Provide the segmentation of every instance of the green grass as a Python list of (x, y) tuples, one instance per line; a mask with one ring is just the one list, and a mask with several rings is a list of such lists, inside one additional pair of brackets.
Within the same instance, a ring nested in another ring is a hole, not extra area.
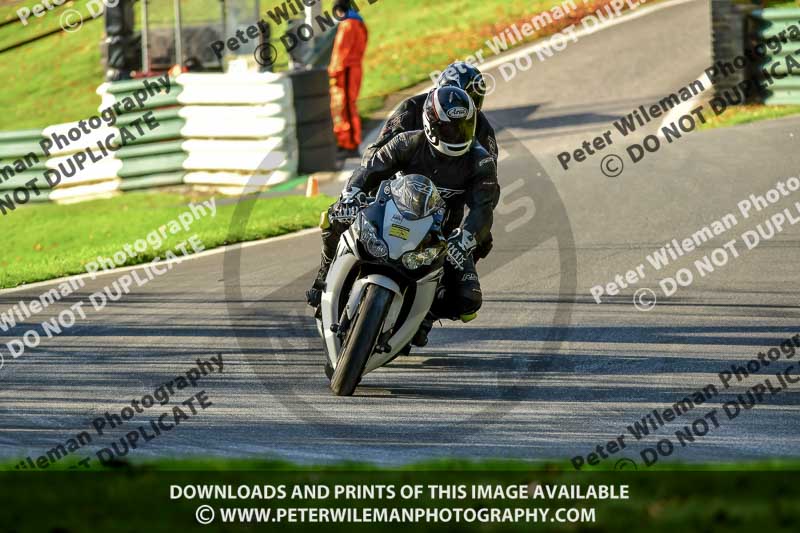
[[(100, 256), (109, 257), (124, 245), (140, 239), (186, 210), (187, 203), (208, 198), (168, 193), (137, 193), (123, 195), (107, 200), (99, 200), (70, 205), (51, 204), (21, 209), (0, 219), (0, 226), (6, 251), (0, 259), (0, 288), (14, 287), (22, 284), (84, 272), (84, 265)], [(297, 195), (247, 201), (256, 202), (245, 229), (231, 233), (230, 226), (236, 204), (218, 205), (216, 218), (206, 217), (196, 222), (189, 231), (171, 236), (160, 250), (150, 250), (128, 261), (127, 265), (143, 263), (163, 254), (193, 234), (198, 234), (207, 249), (227, 244), (275, 236), (314, 226), (319, 222), (319, 215), (333, 200), (323, 196), (309, 199)]]
[(745, 124), (763, 120), (774, 119), (793, 115), (800, 114), (800, 105), (771, 106), (761, 105), (746, 105), (742, 106), (735, 106), (727, 108), (724, 112), (717, 116), (712, 116), (706, 123), (701, 125), (699, 129), (704, 130)]
[[(97, 87), (104, 82), (104, 72), (100, 54), (100, 45), (103, 38), (103, 16), (91, 20), (86, 4), (90, 0), (77, 0), (65, 3), (64, 7), (48, 12), (40, 18), (31, 17), (27, 26), (15, 23), (0, 28), (0, 48), (59, 27), (61, 14), (67, 9), (76, 9), (84, 15), (84, 23), (79, 31), (55, 34), (0, 55), (0, 78), (4, 80), (4, 87), (0, 94), (0, 130), (39, 129), (50, 125), (80, 120), (96, 113), (101, 99), (96, 93)], [(215, 0), (194, 0), (191, 9), (185, 9), (184, 20), (189, 24), (213, 18), (219, 3)], [(162, 6), (153, 12), (153, 26), (164, 25), (167, 16)], [(7, 7), (0, 14), (0, 20), (16, 17), (15, 10)], [(139, 19), (139, 3), (135, 10), (137, 23)]]
[[(71, 33), (59, 33), (0, 55), (0, 79), (4, 80), (3, 89), (0, 93), (0, 129), (13, 130), (36, 129), (55, 124), (77, 120), (95, 114), (100, 103), (100, 97), (94, 92), (103, 80), (103, 68), (101, 64), (99, 47), (103, 30), (103, 22), (100, 18), (85, 23), (79, 31)], [(7, 32), (14, 32), (13, 40), (40, 32), (44, 26), (58, 25), (59, 11), (53, 11), (25, 27), (20, 24), (12, 24), (0, 29), (0, 40), (6, 39)]]
[[(25, 24), (19, 21), (0, 28), (0, 49), (37, 36), (59, 28), (61, 14), (70, 9), (76, 9), (83, 15), (89, 15), (85, 5), (88, 0), (78, 0), (64, 3), (62, 7), (49, 11), (45, 11), (44, 16), (38, 17), (31, 13)], [(5, 7), (0, 13), (0, 21), (18, 18), (16, 10), (24, 6), (30, 8), (33, 4), (21, 3), (11, 7)]]

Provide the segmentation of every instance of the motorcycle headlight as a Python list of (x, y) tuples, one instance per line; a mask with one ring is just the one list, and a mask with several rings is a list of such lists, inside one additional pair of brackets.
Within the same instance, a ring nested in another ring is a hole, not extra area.
[(368, 253), (376, 258), (385, 258), (388, 254), (388, 248), (385, 242), (378, 236), (376, 228), (365, 217), (362, 212), (357, 218), (354, 226), (358, 234), (358, 238)]
[(414, 251), (405, 253), (402, 257), (402, 262), (405, 268), (411, 270), (415, 270), (423, 266), (431, 265), (443, 251), (444, 247), (439, 246), (437, 247), (430, 247), (420, 251)]

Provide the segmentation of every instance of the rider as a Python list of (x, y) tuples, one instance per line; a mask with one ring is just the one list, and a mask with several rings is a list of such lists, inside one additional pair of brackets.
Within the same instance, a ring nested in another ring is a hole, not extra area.
[[(339, 199), (329, 210), (323, 222), (323, 243), (321, 268), (312, 287), (307, 293), (308, 303), (314, 307), (319, 305), (328, 269), (346, 225), (330, 221), (339, 213), (353, 213), (363, 196), (400, 171), (425, 175), (435, 184), (447, 206), (447, 215), (443, 228), (447, 241), (448, 260), (442, 286), (429, 315), (413, 342), (424, 347), (433, 320), (439, 318), (471, 320), (481, 306), (482, 296), (472, 252), (490, 233), (494, 210), (499, 198), (495, 158), (478, 142), (474, 142), (478, 111), (467, 93), (454, 86), (433, 89), (427, 96), (422, 110), (424, 131), (408, 131), (397, 135), (354, 171)], [(465, 205), (468, 210), (467, 216), (463, 215)]]
[[(439, 76), (436, 83), (437, 87), (453, 86), (464, 90), (472, 99), (478, 111), (477, 117), (475, 138), (497, 161), (498, 149), (494, 130), (481, 110), (486, 90), (485, 78), (478, 68), (462, 61), (456, 61), (448, 66)], [(362, 158), (362, 165), (366, 166), (372, 156), (398, 134), (406, 131), (423, 130), (423, 109), (427, 96), (427, 92), (405, 100), (389, 118), (384, 125), (374, 143), (367, 147)], [(487, 256), (491, 250), (493, 240), (491, 232), (479, 245), (472, 255), (476, 261)]]

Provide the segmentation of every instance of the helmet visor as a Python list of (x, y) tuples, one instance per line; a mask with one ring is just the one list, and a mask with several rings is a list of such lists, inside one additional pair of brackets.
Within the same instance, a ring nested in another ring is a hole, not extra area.
[(461, 145), (472, 141), (474, 134), (474, 129), (475, 123), (471, 120), (465, 120), (456, 122), (441, 122), (438, 126), (438, 133), (441, 141), (447, 144)]

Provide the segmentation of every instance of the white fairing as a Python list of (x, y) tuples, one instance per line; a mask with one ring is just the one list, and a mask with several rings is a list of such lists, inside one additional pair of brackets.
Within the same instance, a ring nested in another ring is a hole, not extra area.
[[(343, 313), (351, 317), (361, 301), (367, 286), (371, 284), (383, 286), (395, 294), (383, 328), (384, 332), (394, 329), (394, 333), (387, 343), (392, 347), (389, 353), (375, 353), (371, 355), (364, 370), (365, 374), (385, 364), (410, 342), (433, 303), (436, 287), (443, 272), (440, 268), (418, 282), (414, 301), (406, 318), (402, 324), (396, 324), (404, 303), (404, 297), (397, 282), (385, 275), (373, 274), (357, 279), (351, 287)], [(321, 300), (321, 320), (317, 321), (318, 330), (324, 341), (329, 364), (335, 369), (341, 347), (339, 339), (329, 326), (341, 323), (338, 307), (343, 286), (353, 268), (357, 266), (358, 258), (351, 250), (356, 250), (352, 231), (346, 231), (339, 243), (336, 255), (327, 274), (326, 287)], [(392, 201), (386, 203), (383, 227), (378, 229), (389, 248), (389, 257), (395, 261), (405, 253), (416, 249), (429, 230), (433, 221), (432, 216), (417, 220), (406, 220)]]
[[(399, 259), (404, 253), (415, 250), (429, 230), (433, 221), (433, 216), (429, 216), (418, 220), (406, 220), (396, 206), (393, 201), (386, 204), (382, 232), (384, 238), (389, 248), (389, 257), (392, 259)], [(404, 239), (393, 234), (392, 229), (393, 224), (396, 229), (401, 228), (408, 231), (408, 237)]]
[(341, 346), (338, 337), (330, 329), (331, 324), (338, 324), (340, 320), (337, 301), (347, 275), (356, 263), (357, 259), (353, 254), (340, 255), (344, 244), (340, 242), (336, 257), (332, 263), (326, 278), (326, 289), (323, 293), (321, 301), (321, 312), (322, 316), (319, 330), (324, 339), (327, 354), (330, 363), (334, 368)]

